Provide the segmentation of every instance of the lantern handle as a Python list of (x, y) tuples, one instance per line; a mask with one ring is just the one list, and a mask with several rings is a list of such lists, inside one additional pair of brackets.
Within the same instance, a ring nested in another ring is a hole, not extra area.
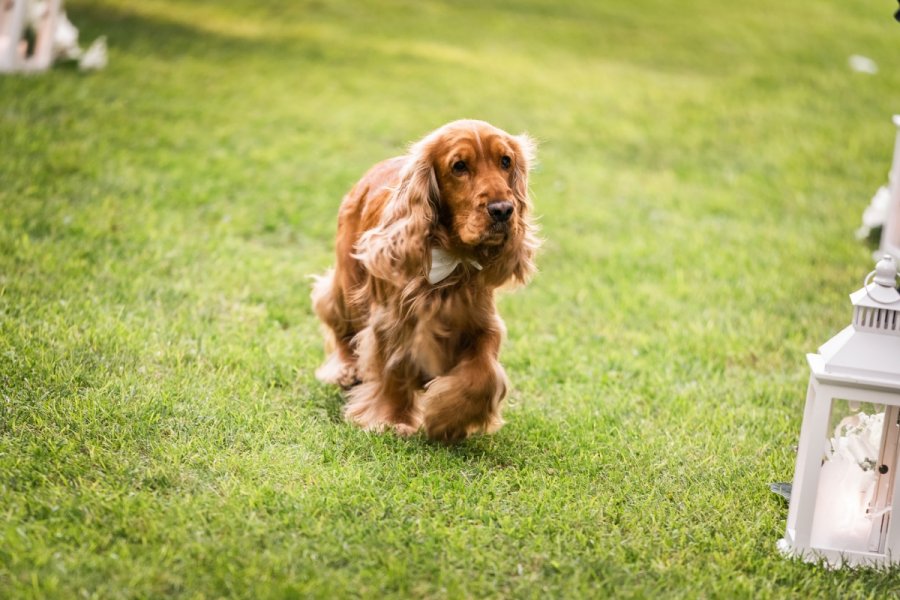
[[(868, 297), (874, 301), (880, 304), (893, 304), (896, 300), (886, 302), (875, 297), (869, 291), (869, 287), (872, 280), (876, 274), (876, 270), (873, 270), (864, 278), (863, 285), (864, 288)], [(896, 275), (895, 277), (895, 284), (896, 282)]]

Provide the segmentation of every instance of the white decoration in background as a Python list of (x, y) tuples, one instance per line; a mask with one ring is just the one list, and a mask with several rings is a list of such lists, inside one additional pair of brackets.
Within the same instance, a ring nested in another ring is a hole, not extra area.
[(872, 75), (877, 74), (879, 68), (873, 59), (863, 56), (854, 54), (849, 57), (848, 61), (849, 65), (854, 71)]
[(79, 59), (79, 69), (84, 71), (87, 70), (99, 70), (106, 67), (108, 60), (107, 53), (106, 36), (101, 36), (94, 41)]
[[(48, 0), (40, 12), (27, 0), (3, 0), (0, 4), (0, 72), (40, 71), (49, 68), (53, 58), (52, 48), (53, 34), (56, 28), (56, 21), (61, 9), (62, 0)], [(26, 35), (29, 31), (33, 35), (30, 41)]]
[(892, 164), (888, 179), (888, 203), (881, 238), (879, 250), (876, 255), (891, 254), (895, 259), (900, 260), (900, 115), (894, 115), (892, 120), (896, 130), (896, 134)]
[[(56, 26), (53, 39), (53, 51), (54, 59), (77, 59), (82, 51), (78, 46), (79, 31), (69, 20), (66, 15), (65, 11), (61, 10), (57, 18)], [(47, 3), (33, 0), (30, 5), (33, 7), (40, 7)]]
[[(94, 41), (85, 53), (78, 44), (78, 31), (68, 19), (62, 7), (62, 0), (3, 0), (0, 4), (0, 72), (42, 71), (47, 69), (55, 61), (78, 61), (79, 70), (103, 69), (107, 63), (106, 39), (102, 37)], [(29, 31), (33, 40), (29, 42)]]
[(862, 225), (857, 229), (856, 236), (858, 240), (864, 240), (868, 238), (873, 230), (884, 226), (887, 219), (891, 196), (889, 189), (885, 186), (881, 186), (872, 198), (870, 204), (864, 211), (862, 218)]

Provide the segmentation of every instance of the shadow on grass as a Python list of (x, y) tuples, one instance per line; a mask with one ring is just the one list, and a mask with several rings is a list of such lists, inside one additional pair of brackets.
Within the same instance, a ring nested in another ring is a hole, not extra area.
[(267, 42), (245, 37), (193, 27), (184, 23), (138, 13), (115, 7), (77, 4), (68, 8), (69, 15), (73, 22), (87, 33), (84, 38), (89, 39), (94, 35), (107, 35), (112, 50), (143, 56), (156, 56), (167, 59), (189, 56), (208, 59), (213, 57), (218, 60), (241, 56), (250, 51), (264, 50)]
[[(439, 455), (462, 466), (474, 463), (487, 463), (490, 467), (500, 468), (521, 467), (520, 461), (525, 459), (525, 454), (516, 450), (515, 439), (504, 434), (502, 431), (491, 435), (475, 435), (463, 441), (454, 443), (446, 443), (429, 439), (422, 431), (411, 437), (400, 437), (391, 432), (366, 433), (377, 437), (379, 446), (393, 447), (399, 455), (428, 454)], [(343, 411), (346, 401), (343, 391), (328, 386), (322, 388), (311, 400), (311, 406), (325, 416), (330, 423), (343, 426), (349, 429), (357, 430), (356, 426), (345, 421)]]
[[(264, 60), (281, 68), (320, 63), (343, 67), (373, 64), (381, 66), (408, 52), (407, 45), (416, 42), (410, 31), (388, 36), (388, 43), (361, 23), (335, 21), (328, 11), (270, 16), (271, 20), (251, 21), (244, 19), (234, 10), (229, 11), (227, 6), (212, 5), (222, 18), (215, 22), (209, 22), (188, 10), (178, 13), (176, 3), (170, 17), (116, 6), (77, 4), (67, 7), (71, 18), (82, 30), (83, 40), (104, 34), (113, 52), (133, 55), (144, 59), (152, 57), (168, 61), (188, 58), (211, 63), (239, 61), (250, 57)], [(447, 56), (414, 54), (408, 57), (417, 61), (447, 62)], [(393, 41), (394, 37), (401, 43), (400, 51)], [(286, 23), (291, 27), (280, 27)]]
[[(523, 52), (543, 56), (548, 50), (579, 60), (586, 52), (596, 53), (595, 27), (617, 25), (611, 29), (616, 36), (626, 40), (638, 35), (654, 40), (654, 29), (663, 29), (672, 36), (665, 23), (654, 20), (635, 22), (605, 10), (575, 8), (565, 11), (565, 16), (553, 21), (555, 36), (568, 27), (575, 33), (572, 50), (555, 42), (556, 37), (550, 36), (545, 44), (530, 34), (543, 30), (547, 24), (544, 8), (481, 7), (477, 25), (473, 25), (469, 13), (450, 11), (444, 25), (436, 25), (426, 9), (393, 13), (391, 20), (377, 14), (374, 7), (353, 11), (354, 17), (348, 18), (338, 9), (325, 4), (283, 14), (270, 13), (267, 19), (254, 22), (241, 18), (240, 7), (220, 3), (200, 2), (221, 18), (215, 22), (207, 22), (194, 10), (179, 11), (175, 2), (170, 16), (145, 10), (99, 4), (84, 4), (77, 2), (68, 6), (71, 20), (82, 29), (84, 40), (106, 34), (112, 52), (171, 60), (186, 58), (216, 62), (227, 62), (253, 56), (271, 61), (273, 65), (328, 64), (337, 67), (372, 65), (381, 68), (394, 63), (451, 65), (492, 75), (490, 63), (482, 65), (472, 40), (447, 34), (448, 30), (474, 28), (468, 34), (477, 38), (478, 33), (508, 38)], [(614, 43), (607, 41), (602, 46), (602, 59), (638, 65), (642, 69), (695, 71), (695, 65), (683, 58), (680, 63), (664, 67), (654, 52), (652, 60), (633, 50), (634, 44)], [(511, 33), (498, 24), (509, 21), (518, 25)], [(687, 40), (695, 44), (706, 43), (706, 36)], [(530, 62), (524, 61), (516, 68), (530, 70)], [(258, 16), (260, 8), (251, 4)]]
[(344, 422), (343, 411), (346, 400), (342, 391), (336, 387), (317, 383), (312, 385), (315, 392), (310, 400), (310, 404), (313, 409), (322, 414), (327, 418), (328, 422), (336, 424)]

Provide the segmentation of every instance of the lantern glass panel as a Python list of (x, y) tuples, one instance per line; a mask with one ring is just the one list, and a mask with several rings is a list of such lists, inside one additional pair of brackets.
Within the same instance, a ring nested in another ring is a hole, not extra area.
[(818, 548), (883, 553), (890, 513), (893, 478), (897, 452), (898, 407), (839, 399), (832, 401), (829, 425), (824, 440), (820, 474), (810, 541), (812, 546)]

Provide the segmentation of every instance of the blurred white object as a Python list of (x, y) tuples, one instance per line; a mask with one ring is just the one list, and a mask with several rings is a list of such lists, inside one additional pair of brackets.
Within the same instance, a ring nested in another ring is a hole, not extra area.
[(78, 45), (79, 32), (69, 20), (66, 15), (65, 11), (61, 11), (57, 19), (56, 29), (54, 33), (53, 48), (54, 58), (73, 59), (78, 59), (82, 53), (81, 49)]
[[(33, 0), (4, 0), (0, 5), (0, 72), (37, 71), (48, 69), (53, 59), (53, 44), (57, 18), (61, 11), (62, 0), (48, 0), (44, 2), (37, 2)], [(32, 36), (29, 40), (29, 29)]]
[(0, 72), (42, 71), (50, 67), (55, 60), (78, 60), (80, 70), (101, 69), (107, 65), (106, 38), (98, 38), (85, 53), (78, 44), (79, 33), (62, 8), (62, 0), (0, 0)]
[(87, 50), (81, 56), (79, 60), (79, 70), (99, 70), (104, 68), (107, 64), (107, 53), (106, 36), (101, 36), (95, 40)]
[(893, 123), (897, 127), (892, 165), (889, 175), (889, 190), (880, 246), (877, 255), (889, 254), (900, 261), (900, 115), (893, 115)]
[(854, 54), (849, 57), (848, 61), (850, 66), (854, 71), (873, 75), (878, 72), (878, 67), (874, 60), (864, 56)]
[(864, 211), (862, 218), (862, 224), (856, 232), (857, 239), (864, 240), (869, 237), (873, 230), (884, 226), (886, 221), (888, 212), (891, 195), (889, 189), (885, 186), (881, 186), (872, 198), (870, 204)]

